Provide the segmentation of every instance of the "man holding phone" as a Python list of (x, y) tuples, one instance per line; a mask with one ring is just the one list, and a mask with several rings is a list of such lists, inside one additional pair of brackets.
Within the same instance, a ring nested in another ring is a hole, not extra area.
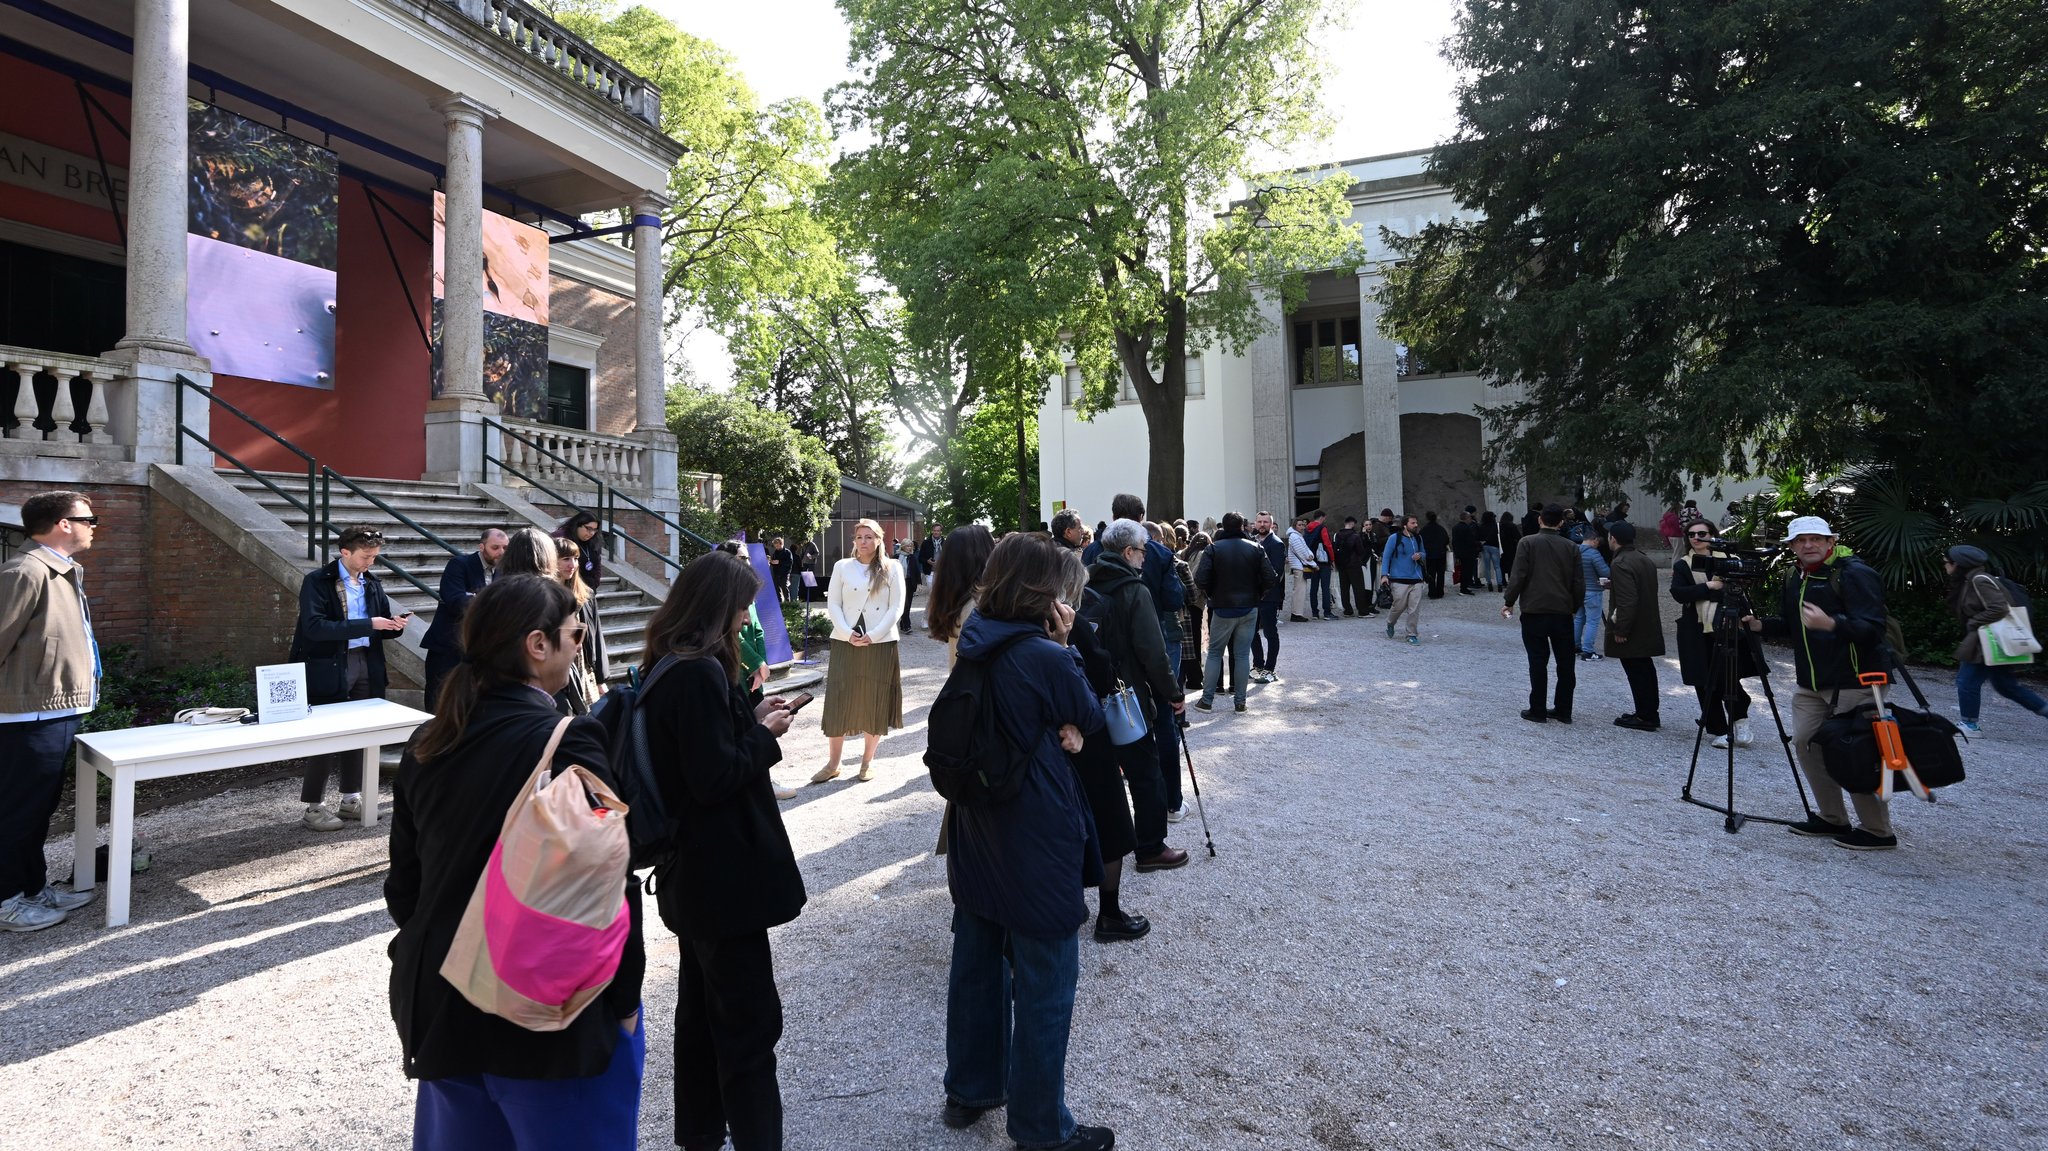
[[(338, 537), (339, 557), (308, 574), (301, 583), (297, 625), (288, 659), (305, 663), (309, 703), (317, 705), (384, 696), (388, 682), (382, 644), (401, 635), (412, 613), (395, 613), (379, 578), (370, 571), (384, 543), (380, 529), (351, 525)], [(341, 752), (309, 758), (302, 788), (303, 826), (316, 831), (337, 831), (346, 819), (361, 820), (363, 812), (361, 753)], [(322, 803), (329, 772), (338, 772), (341, 793), (338, 811)]]

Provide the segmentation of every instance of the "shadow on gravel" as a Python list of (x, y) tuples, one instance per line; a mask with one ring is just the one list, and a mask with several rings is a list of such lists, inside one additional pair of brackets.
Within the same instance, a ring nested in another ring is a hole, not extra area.
[[(264, 969), (340, 949), (391, 929), (391, 921), (381, 903), (337, 920), (316, 920), (273, 934), (258, 934), (299, 920), (305, 910), (298, 900), (284, 899), (239, 912), (228, 911), (181, 925), (188, 931), (174, 942), (183, 957), (168, 967), (157, 962), (170, 956), (144, 955), (126, 969), (83, 977), (94, 965), (71, 953), (13, 970), (7, 976), (8, 1006), (0, 1009), (0, 1067), (21, 1063), (181, 1010), (212, 989)], [(373, 874), (354, 886), (364, 898), (380, 892), (381, 877)], [(109, 936), (107, 943), (133, 943), (134, 936)], [(368, 1005), (381, 1012), (382, 1001)]]

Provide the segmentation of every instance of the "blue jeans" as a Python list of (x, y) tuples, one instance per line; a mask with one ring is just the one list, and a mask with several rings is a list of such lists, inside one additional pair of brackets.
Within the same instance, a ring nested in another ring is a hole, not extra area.
[(950, 1101), (982, 1109), (1006, 1105), (1009, 1138), (1024, 1147), (1053, 1147), (1073, 1136), (1076, 1124), (1064, 1101), (1064, 1068), (1078, 977), (1078, 939), (1074, 933), (1051, 939), (1019, 935), (992, 921), (957, 907), (953, 919), (953, 952), (948, 984), (945, 1091)]
[(1308, 577), (1309, 581), (1308, 596), (1311, 616), (1328, 616), (1337, 614), (1332, 594), (1332, 584), (1334, 573), (1334, 564), (1325, 561)]
[[(645, 1012), (632, 1037), (620, 1036), (607, 1069), (599, 1075), (575, 1079), (533, 1080), (477, 1074), (418, 1082), (413, 1144), (415, 1151), (497, 1151), (504, 1148), (532, 1149), (631, 1148), (637, 1145), (640, 1092), (645, 1056)], [(602, 1010), (602, 1000), (589, 1009)]]
[(1255, 610), (1255, 622), (1252, 649), (1254, 667), (1271, 672), (1276, 668), (1280, 645), (1277, 623), (1278, 605), (1270, 606), (1262, 603)]
[(1965, 721), (1976, 722), (1980, 713), (1982, 688), (1987, 678), (1996, 692), (2037, 714), (2048, 716), (2048, 701), (2021, 684), (2010, 667), (1993, 667), (1976, 663), (1961, 663), (1958, 667), (1956, 682), (1959, 712)]
[(65, 762), (81, 723), (79, 716), (0, 724), (0, 900), (22, 894), (37, 896), (48, 882), (43, 847), (61, 794)]
[(1505, 582), (1501, 562), (1501, 549), (1497, 546), (1483, 545), (1480, 559), (1479, 572), (1481, 581), (1492, 587), (1501, 587)]
[(1251, 667), (1250, 658), (1251, 645), (1257, 621), (1257, 613), (1253, 610), (1234, 617), (1216, 613), (1212, 615), (1202, 699), (1204, 703), (1212, 703), (1222, 679), (1225, 654), (1228, 650), (1235, 667), (1240, 669), (1233, 685), (1234, 701), (1240, 705), (1246, 703), (1247, 681), (1246, 671)]
[(1580, 609), (1574, 616), (1574, 634), (1579, 652), (1596, 652), (1599, 626), (1601, 622), (1602, 606), (1602, 594), (1596, 591), (1586, 595)]

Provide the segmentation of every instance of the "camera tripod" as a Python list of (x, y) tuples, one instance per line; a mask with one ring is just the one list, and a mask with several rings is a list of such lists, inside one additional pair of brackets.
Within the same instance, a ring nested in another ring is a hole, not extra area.
[[(1756, 671), (1807, 819), (1812, 819), (1813, 811), (1791, 746), (1792, 738), (1779, 711), (1759, 636), (1741, 625), (1741, 619), (1754, 613), (1745, 589), (1724, 584), (1723, 598), (1716, 610), (1713, 632), (1713, 690), (1709, 693), (1698, 724), (1690, 769), (1680, 799), (1724, 814), (1724, 830), (1733, 835), (1750, 819), (1789, 825), (1796, 821), (1741, 812), (1736, 808), (1734, 719), (1729, 703), (1740, 684), (1742, 656), (1747, 655)], [(1694, 796), (1693, 788), (1708, 731), (1709, 717), (1718, 709), (1726, 736), (1726, 804), (1716, 804)]]

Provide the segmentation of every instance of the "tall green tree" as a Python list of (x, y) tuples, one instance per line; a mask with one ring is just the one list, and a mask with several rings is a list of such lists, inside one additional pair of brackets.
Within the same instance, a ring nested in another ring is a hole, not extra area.
[(1497, 464), (1525, 463), (1543, 450), (1576, 460), (1592, 481), (1643, 477), (1666, 491), (1721, 476), (1787, 471), (1832, 475), (1843, 463), (1876, 462), (1919, 498), (2007, 495), (2048, 472), (2048, 330), (2048, 29), (2038, 6), (1991, 0), (1746, 0), (1599, 5), (1569, 0), (1468, 0), (1447, 56), (1463, 72), (1457, 133), (1432, 156), (1431, 172), (1478, 214), (1432, 226), (1398, 245), (1408, 261), (1389, 278), (1387, 324), (1428, 356), (1447, 355), (1521, 389), (1523, 397), (1492, 412)]
[(833, 259), (833, 281), (818, 290), (763, 300), (740, 319), (728, 344), (733, 352), (738, 393), (788, 417), (797, 430), (822, 440), (843, 473), (884, 488), (896, 486), (897, 468), (888, 422), (901, 347), (895, 327), (893, 301), (880, 291), (862, 291), (847, 267)]
[(722, 499), (717, 515), (726, 528), (777, 532), (807, 537), (823, 525), (839, 493), (839, 471), (824, 443), (795, 430), (786, 416), (765, 409), (742, 397), (681, 387), (670, 390), (667, 399), (667, 425), (678, 441), (679, 453), (695, 467), (722, 475)]
[[(1083, 411), (1107, 409), (1128, 374), (1146, 418), (1149, 434), (1148, 506), (1167, 516), (1183, 510), (1186, 356), (1217, 340), (1240, 351), (1261, 329), (1255, 287), (1263, 282), (1298, 300), (1306, 271), (1347, 264), (1356, 249), (1340, 181), (1257, 178), (1253, 155), (1285, 148), (1322, 125), (1316, 102), (1324, 68), (1308, 37), (1324, 14), (1324, 0), (879, 0), (839, 0), (852, 32), (858, 78), (840, 92), (835, 106), (846, 127), (870, 129), (877, 142), (852, 161), (879, 260), (922, 332), (921, 347), (952, 352), (965, 385), (1072, 354), (1090, 379)], [(1213, 218), (1242, 181), (1251, 189), (1221, 221)], [(977, 326), (965, 305), (978, 297), (987, 311)]]

